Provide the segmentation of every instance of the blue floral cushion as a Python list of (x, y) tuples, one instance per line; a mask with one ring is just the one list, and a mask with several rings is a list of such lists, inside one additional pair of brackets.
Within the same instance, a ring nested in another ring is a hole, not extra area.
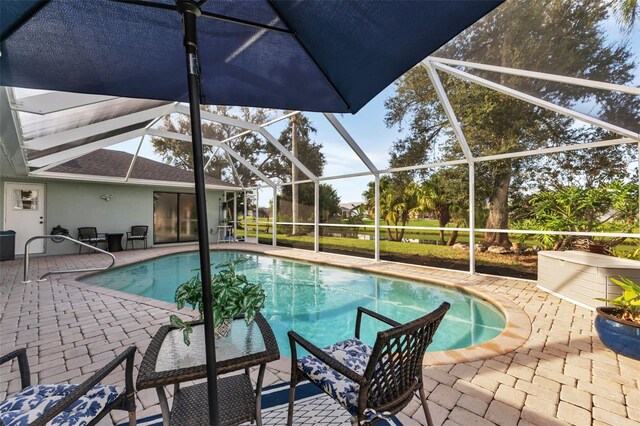
[[(78, 385), (70, 384), (63, 384), (59, 385), (41, 385), (29, 386), (4, 402), (0, 403), (0, 419), (5, 426), (26, 426), (41, 416), (55, 404), (75, 390)], [(48, 423), (48, 425), (82, 426), (86, 425), (93, 419), (109, 404), (119, 396), (119, 392), (115, 386), (96, 385), (82, 397), (76, 401), (65, 410)]]
[[(297, 360), (298, 367), (316, 384), (335, 400), (348, 410), (351, 415), (357, 415), (359, 385), (355, 382), (329, 367), (313, 355), (309, 355)], [(358, 374), (363, 375), (372, 352), (372, 348), (359, 340), (354, 338), (341, 341), (322, 350)]]

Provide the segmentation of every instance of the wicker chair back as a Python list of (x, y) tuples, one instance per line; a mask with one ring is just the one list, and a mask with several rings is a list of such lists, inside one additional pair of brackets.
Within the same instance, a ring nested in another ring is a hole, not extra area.
[(95, 227), (79, 227), (78, 230), (78, 238), (80, 241), (84, 241), (88, 240), (95, 239), (98, 237), (97, 228)]
[(138, 237), (146, 237), (148, 230), (148, 226), (144, 226), (140, 225), (141, 226), (131, 226), (131, 233), (130, 231), (131, 236)]
[(361, 392), (360, 398), (367, 400), (359, 407), (368, 407), (380, 412), (389, 412), (394, 413), (402, 409), (413, 397), (414, 392), (422, 388), (422, 364), (426, 349), (432, 341), (434, 335), (444, 316), (450, 307), (449, 303), (444, 302), (440, 307), (429, 314), (410, 322), (378, 333), (376, 341), (364, 375), (368, 385), (368, 392)]

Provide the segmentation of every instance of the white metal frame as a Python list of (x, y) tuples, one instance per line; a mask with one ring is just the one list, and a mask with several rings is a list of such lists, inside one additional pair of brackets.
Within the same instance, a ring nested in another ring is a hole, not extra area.
[(626, 129), (621, 127), (573, 110), (569, 108), (563, 107), (522, 92), (474, 75), (468, 73), (452, 67), (438, 63), (434, 63), (430, 65), (439, 70), (443, 71), (467, 81), (474, 83), (538, 106), (573, 118), (588, 124), (596, 126), (621, 135), (637, 139), (640, 137), (638, 133)]
[[(287, 112), (261, 125), (203, 110), (201, 119), (236, 127), (242, 131), (222, 141), (204, 140), (204, 144), (218, 151), (223, 150), (238, 186), (243, 192), (246, 224), (247, 190), (255, 190), (256, 210), (256, 244), (259, 239), (258, 205), (260, 189), (271, 188), (273, 196), (272, 245), (277, 245), (277, 226), (294, 224), (278, 221), (276, 212), (278, 189), (291, 184), (314, 183), (314, 224), (299, 222), (295, 224), (305, 226), (314, 225), (314, 250), (319, 251), (320, 227), (353, 227), (353, 225), (320, 223), (320, 182), (366, 176), (373, 176), (375, 195), (375, 225), (358, 225), (363, 228), (374, 229), (374, 249), (376, 262), (380, 259), (380, 228), (426, 230), (455, 230), (469, 233), (470, 274), (475, 272), (474, 244), (476, 232), (548, 235), (572, 235), (640, 238), (639, 234), (617, 233), (588, 233), (476, 228), (474, 220), (475, 176), (475, 164), (481, 162), (543, 155), (626, 144), (636, 144), (640, 155), (640, 137), (638, 133), (485, 79), (460, 69), (474, 69), (507, 74), (635, 95), (640, 95), (640, 88), (519, 69), (434, 57), (429, 57), (421, 62), (434, 88), (465, 158), (396, 168), (378, 169), (357, 142), (333, 114), (327, 113), (323, 115), (365, 166), (368, 171), (332, 176), (316, 176), (265, 128), (270, 125), (300, 113), (300, 111)], [(111, 182), (123, 181), (134, 184), (148, 184), (152, 182), (132, 179), (130, 175), (145, 136), (163, 137), (191, 143), (191, 136), (152, 128), (154, 123), (172, 113), (189, 114), (188, 107), (178, 103), (161, 106), (27, 141), (23, 139), (18, 111), (45, 115), (55, 112), (106, 101), (114, 97), (71, 94), (53, 92), (16, 99), (11, 88), (7, 88), (15, 124), (23, 150), (50, 148), (147, 120), (154, 120), (152, 124), (141, 129), (67, 149), (32, 160), (25, 159), (26, 166), (39, 168), (28, 173), (44, 177)], [(437, 72), (444, 72), (461, 79), (613, 132), (621, 136), (617, 139), (501, 154), (474, 157)], [(382, 174), (467, 164), (469, 171), (469, 210), (468, 227), (458, 227), (380, 226), (380, 179)], [(125, 178), (82, 176), (49, 172), (53, 167), (94, 150), (116, 144), (135, 138), (141, 138)], [(307, 178), (294, 182), (277, 182), (263, 173), (232, 149), (228, 142), (251, 133), (259, 134), (297, 167)], [(256, 175), (264, 184), (244, 189), (232, 157)], [(247, 238), (247, 225), (243, 231)]]
[(94, 104), (117, 98), (112, 96), (96, 95), (52, 91), (41, 94), (18, 98), (13, 98), (10, 104), (12, 109), (16, 111), (31, 113), (40, 115), (44, 115), (65, 110)]
[(427, 59), (432, 63), (438, 63), (456, 66), (461, 66), (481, 70), (530, 78), (569, 84), (592, 88), (601, 90), (616, 91), (636, 95), (640, 95), (640, 88), (584, 79), (539, 72), (485, 64), (441, 58), (432, 56)]

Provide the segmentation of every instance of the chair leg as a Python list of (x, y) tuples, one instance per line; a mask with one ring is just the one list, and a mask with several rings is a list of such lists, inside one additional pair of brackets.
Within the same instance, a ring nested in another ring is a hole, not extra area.
[(423, 387), (420, 387), (419, 391), (422, 405), (425, 416), (427, 423), (428, 426), (433, 426), (433, 422), (430, 413), (427, 403), (425, 392)]
[(136, 426), (137, 423), (136, 418), (136, 413), (134, 410), (133, 412), (129, 412), (129, 426)]
[(293, 422), (293, 412), (295, 397), (295, 387), (297, 383), (297, 372), (293, 371), (291, 375), (290, 385), (289, 398), (288, 413), (287, 422), (287, 426), (292, 426)]

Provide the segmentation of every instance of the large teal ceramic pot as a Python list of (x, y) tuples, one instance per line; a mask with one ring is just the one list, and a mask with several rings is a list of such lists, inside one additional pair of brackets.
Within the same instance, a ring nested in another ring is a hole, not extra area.
[(598, 315), (595, 320), (595, 328), (602, 342), (611, 350), (619, 354), (636, 360), (640, 360), (640, 324), (623, 320), (613, 315), (620, 310), (616, 308), (610, 307), (600, 307), (596, 309)]

